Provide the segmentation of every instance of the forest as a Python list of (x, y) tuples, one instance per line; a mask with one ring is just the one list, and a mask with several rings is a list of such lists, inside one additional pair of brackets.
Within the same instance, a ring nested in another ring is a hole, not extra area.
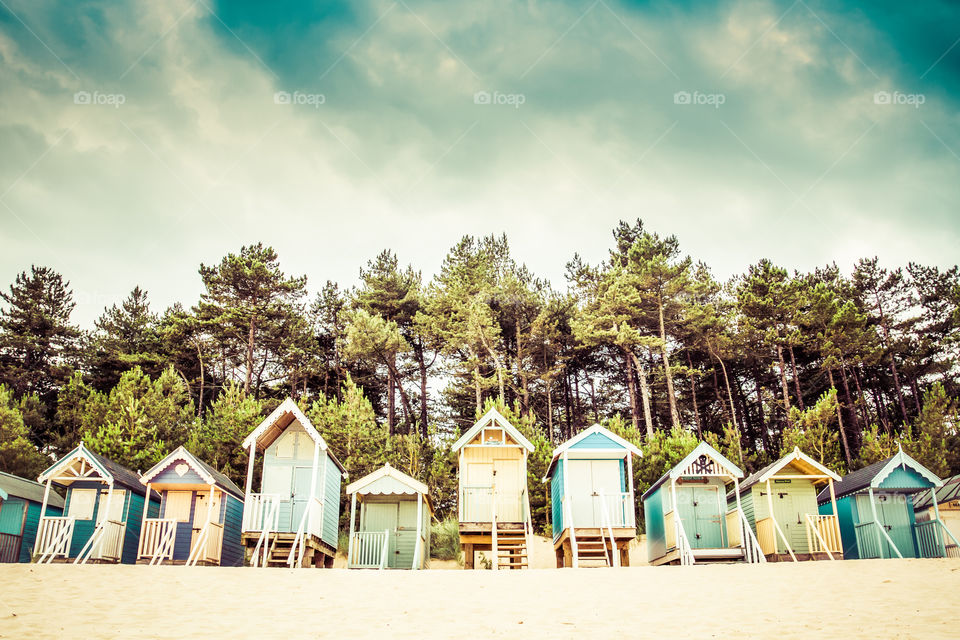
[(796, 447), (842, 474), (891, 455), (899, 445), (942, 477), (960, 472), (957, 435), (960, 350), (960, 271), (913, 263), (892, 267), (864, 257), (846, 274), (832, 263), (802, 274), (763, 259), (726, 281), (718, 281), (708, 265), (685, 254), (676, 237), (655, 233), (638, 220), (614, 228), (608, 257), (598, 265), (571, 255), (560, 288), (536, 276), (511, 251), (506, 236), (464, 237), (451, 248), (433, 278), (425, 278), (388, 249), (370, 257), (353, 289), (328, 281), (309, 290), (307, 276), (286, 274), (274, 249), (255, 243), (197, 270), (204, 290), (199, 299), (156, 311), (140, 287), (105, 310), (89, 331), (72, 324), (73, 296), (67, 275), (37, 264), (22, 271), (0, 296), (0, 469), (31, 478), (80, 442), (134, 470), (144, 471), (181, 443), (243, 485), (247, 458), (238, 443), (287, 395), (298, 401), (355, 480), (387, 461), (429, 484), (439, 518), (456, 511), (456, 462), (449, 445), (489, 407), (496, 405), (536, 445), (528, 478), (537, 527), (546, 527), (543, 473), (554, 446), (597, 421), (640, 446), (646, 456), (635, 464), (638, 494), (704, 438), (750, 473)]

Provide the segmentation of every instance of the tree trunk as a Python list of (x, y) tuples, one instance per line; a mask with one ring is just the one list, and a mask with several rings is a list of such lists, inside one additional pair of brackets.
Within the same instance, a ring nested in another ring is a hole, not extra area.
[(522, 337), (519, 319), (516, 324), (515, 336), (516, 342), (516, 366), (518, 377), (521, 383), (522, 405), (522, 412), (526, 413), (530, 407), (530, 402), (529, 383), (528, 376), (523, 367)]
[(792, 373), (798, 405), (801, 411), (805, 411), (805, 405), (799, 381), (793, 345), (789, 343), (788, 347), (791, 363)]
[(545, 379), (547, 400), (547, 423), (549, 438), (552, 445), (555, 441), (555, 436), (553, 426), (552, 386), (552, 381), (549, 377)]
[(915, 407), (918, 415), (922, 412), (921, 401), (921, 397), (919, 388), (916, 376), (912, 376), (911, 382), (911, 386), (914, 398), (915, 403)]
[(408, 397), (405, 390), (402, 385), (399, 373), (396, 369), (394, 364), (387, 360), (386, 363), (392, 376), (391, 378), (394, 382), (394, 386), (399, 392), (407, 426), (409, 431), (409, 421), (414, 414)]
[(482, 407), (482, 397), (481, 380), (479, 368), (479, 360), (477, 360), (474, 365), (473, 372), (475, 391), (476, 413), (478, 417), (481, 415)]
[(427, 404), (428, 399), (427, 392), (427, 368), (425, 362), (425, 358), (422, 346), (415, 351), (418, 364), (420, 376), (420, 387), (421, 391), (420, 402), (420, 429), (422, 438), (426, 439), (428, 437)]
[(248, 342), (246, 352), (246, 372), (244, 388), (245, 394), (249, 394), (252, 381), (253, 371), (253, 361), (255, 338), (255, 326), (256, 324), (255, 317), (251, 317), (249, 325)]
[(783, 403), (785, 412), (786, 422), (789, 426), (791, 420), (790, 413), (789, 387), (787, 382), (786, 367), (784, 359), (782, 346), (778, 342), (777, 347), (777, 353), (780, 370), (780, 379), (783, 397)]
[(649, 390), (646, 373), (638, 357), (632, 352), (630, 352), (637, 370), (641, 391), (641, 397), (647, 437), (652, 440), (654, 434), (650, 407)]
[(567, 439), (572, 438), (571, 406), (569, 375), (565, 370), (564, 377), (564, 394), (565, 416), (566, 429), (565, 434)]
[[(837, 410), (838, 424), (843, 448), (848, 470), (852, 468), (852, 457), (845, 428), (844, 427), (841, 408), (838, 401)], [(832, 368), (828, 368), (828, 375), (831, 388), (836, 393), (836, 388), (833, 375)]]
[(855, 442), (860, 442), (860, 437), (862, 432), (857, 413), (851, 397), (850, 390), (846, 373), (846, 367), (842, 358), (841, 361), (841, 377), (847, 404), (849, 405), (849, 412), (852, 417), (852, 425)]
[(631, 352), (627, 348), (622, 348), (624, 356), (624, 370), (627, 382), (630, 405), (632, 423), (634, 430), (639, 431), (639, 415), (636, 386), (632, 372), (631, 359)]
[(674, 427), (679, 427), (680, 423), (679, 414), (677, 408), (672, 376), (666, 344), (665, 326), (662, 297), (658, 296), (659, 325), (661, 344), (661, 350), (664, 368), (667, 390), (668, 399), (672, 422)]
[(760, 419), (760, 437), (765, 451), (772, 453), (769, 438), (769, 429), (766, 423), (766, 418), (763, 407), (762, 390), (760, 379), (759, 367), (755, 361), (753, 367), (753, 374), (756, 392), (758, 399), (758, 407)]
[(694, 370), (691, 356), (689, 350), (687, 350), (687, 355), (689, 371), (689, 377), (695, 420), (698, 437), (701, 441), (703, 437), (697, 398)]
[(871, 422), (868, 407), (866, 402), (861, 384), (859, 372), (857, 366), (850, 366), (857, 391), (858, 405), (860, 408), (863, 421), (863, 425), (865, 428), (869, 426)]
[(392, 436), (395, 432), (395, 382), (393, 373), (395, 362), (393, 366), (388, 366), (387, 393), (388, 405), (387, 412), (388, 434)]
[(198, 411), (197, 416), (202, 417), (203, 400), (205, 389), (205, 381), (204, 364), (202, 354), (202, 350), (198, 342), (197, 346), (199, 367), (200, 367), (200, 383), (198, 397)]

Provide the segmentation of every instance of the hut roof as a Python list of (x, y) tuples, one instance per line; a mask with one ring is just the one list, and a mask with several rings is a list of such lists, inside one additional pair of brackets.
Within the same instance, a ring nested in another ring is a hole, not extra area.
[(111, 481), (141, 495), (146, 495), (145, 487), (139, 481), (139, 474), (101, 455), (91, 451), (81, 442), (76, 448), (55, 463), (41, 474), (37, 481), (42, 483), (51, 478), (59, 484), (68, 484), (73, 481), (84, 479), (80, 478), (69, 479), (57, 476), (55, 473), (65, 468), (78, 459), (84, 459), (97, 470), (100, 477), (106, 481)]
[(688, 475), (701, 475), (695, 473), (689, 468), (702, 457), (710, 459), (718, 465), (731, 477), (736, 479), (743, 478), (743, 471), (706, 442), (701, 442), (689, 454), (676, 465), (665, 473), (642, 495), (641, 500), (645, 499), (669, 479), (676, 479)]
[(526, 438), (495, 408), (492, 408), (483, 416), (466, 432), (455, 442), (452, 448), (455, 452), (471, 441), (482, 429), (495, 423), (496, 428), (503, 428), (516, 442), (532, 453), (536, 447)]
[(808, 475), (817, 476), (827, 476), (837, 482), (841, 482), (841, 477), (823, 465), (800, 451), (796, 446), (793, 452), (766, 466), (751, 475), (739, 485), (741, 495), (754, 485), (760, 483), (765, 482), (784, 468), (792, 463), (794, 467)]
[(184, 461), (196, 471), (208, 484), (215, 485), (243, 501), (244, 497), (242, 490), (228, 477), (195, 456), (182, 446), (166, 456), (140, 478), (140, 482), (145, 485), (151, 482), (153, 478), (174, 461), (179, 459)]
[[(936, 495), (938, 504), (942, 504), (960, 498), (960, 475), (956, 475), (944, 481), (943, 486), (936, 490)], [(932, 500), (929, 492), (924, 492), (914, 499), (914, 504), (916, 509), (925, 509), (932, 506)]]
[(550, 476), (557, 461), (562, 454), (579, 444), (593, 435), (598, 434), (612, 441), (615, 447), (607, 445), (597, 447), (591, 446), (577, 448), (583, 451), (617, 451), (624, 450), (642, 458), (643, 454), (639, 448), (599, 424), (594, 424), (555, 448), (552, 457), (545, 474), (544, 481)]
[[(419, 493), (425, 495), (429, 493), (428, 486), (388, 464), (379, 469), (350, 484), (346, 488), (346, 494), (360, 493), (365, 494), (415, 494)], [(388, 477), (400, 483), (402, 487), (393, 486), (389, 492), (381, 490), (368, 490), (370, 486), (379, 480)]]
[[(37, 482), (4, 472), (0, 472), (0, 497), (6, 499), (10, 496), (16, 497), (42, 504), (45, 487)], [(64, 498), (55, 492), (51, 491), (48, 497), (48, 503), (50, 506), (64, 508)]]
[[(898, 444), (898, 453), (884, 460), (879, 461), (844, 476), (840, 482), (834, 485), (835, 494), (837, 498), (878, 487), (895, 469), (901, 467), (910, 469), (926, 479), (935, 487), (940, 487), (943, 483), (937, 476), (903, 451)], [(818, 503), (822, 504), (830, 500), (829, 489), (823, 489), (817, 497)]]
[(333, 461), (341, 471), (343, 478), (347, 477), (346, 470), (339, 461), (320, 434), (297, 405), (289, 396), (243, 440), (242, 447), (247, 450), (254, 441), (260, 450), (264, 450), (277, 439), (292, 422), (298, 421), (307, 433)]

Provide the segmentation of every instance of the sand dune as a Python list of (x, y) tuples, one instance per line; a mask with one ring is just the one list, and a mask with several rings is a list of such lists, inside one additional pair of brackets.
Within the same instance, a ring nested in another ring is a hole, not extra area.
[(956, 599), (960, 583), (960, 560), (886, 560), (785, 564), (513, 571), (450, 571), (398, 572), (182, 567), (34, 565), (0, 565), (0, 638), (170, 638), (203, 637), (256, 638), (313, 637), (391, 638), (454, 637), (595, 637), (614, 632), (620, 637), (697, 638), (758, 637), (799, 638), (957, 638)]

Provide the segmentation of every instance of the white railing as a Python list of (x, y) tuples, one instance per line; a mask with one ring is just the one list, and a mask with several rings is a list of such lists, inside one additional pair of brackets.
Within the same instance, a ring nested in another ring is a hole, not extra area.
[(461, 488), (460, 494), (461, 516), (460, 520), (463, 522), (481, 522), (486, 521), (491, 511), (493, 500), (493, 489), (492, 485), (484, 485), (482, 486), (465, 486)]
[[(601, 489), (597, 494), (600, 500), (601, 510), (601, 539), (604, 540), (604, 528), (609, 537), (610, 556), (610, 565), (616, 567), (620, 567), (620, 562), (619, 555), (613, 534), (611, 522), (607, 508), (608, 504), (606, 497)], [(609, 497), (617, 498), (616, 503), (623, 504), (617, 495)]]
[(223, 524), (212, 522), (207, 522), (201, 530), (191, 550), (186, 563), (187, 566), (194, 566), (201, 561), (209, 563), (219, 564), (223, 530)]
[(139, 543), (138, 558), (150, 558), (150, 565), (156, 564), (168, 559), (173, 560), (173, 546), (172, 541), (175, 537), (177, 521), (173, 519), (147, 518), (144, 522)]
[(83, 547), (75, 560), (74, 564), (85, 564), (89, 559), (120, 561), (124, 523), (111, 520), (106, 520), (99, 523), (91, 536)]
[(682, 519), (678, 513), (674, 513), (675, 538), (681, 565), (692, 565), (696, 563), (692, 548), (687, 537), (682, 523)]
[(50, 563), (57, 557), (68, 557), (74, 529), (75, 521), (74, 517), (45, 516), (40, 519), (35, 549), (35, 553), (40, 554), (39, 563)]
[(270, 553), (269, 545), (271, 533), (277, 530), (279, 526), (279, 516), (280, 506), (283, 501), (280, 496), (269, 496), (262, 494), (253, 494), (257, 496), (256, 510), (252, 511), (255, 516), (247, 523), (260, 528), (246, 530), (261, 531), (260, 535), (251, 556), (251, 565), (256, 568), (261, 561), (260, 555), (262, 551), (262, 565), (267, 566)]
[(618, 492), (610, 494), (606, 494), (601, 491), (593, 494), (592, 498), (600, 503), (598, 506), (600, 511), (605, 514), (611, 527), (618, 528), (636, 528), (634, 505), (630, 499), (630, 492)]
[(294, 542), (288, 555), (287, 562), (290, 567), (301, 566), (306, 547), (306, 535), (321, 538), (323, 522), (323, 504), (318, 498), (314, 497), (307, 504), (297, 530)]
[(826, 553), (831, 560), (835, 560), (834, 554), (842, 553), (842, 547), (839, 527), (836, 516), (830, 515), (822, 515), (806, 514), (806, 530), (809, 553)]
[(736, 510), (739, 514), (741, 533), (741, 538), (743, 543), (744, 557), (748, 563), (766, 563), (766, 558), (754, 533), (742, 510), (738, 508)]
[(571, 550), (572, 558), (572, 568), (579, 568), (578, 556), (579, 552), (575, 529), (569, 497), (565, 494), (562, 499), (563, 516), (565, 527), (569, 529), (570, 533)]
[(262, 531), (265, 527), (277, 531), (279, 524), (279, 503), (289, 499), (277, 494), (260, 494), (252, 493), (247, 496), (244, 503), (242, 531)]
[(355, 532), (353, 538), (352, 555), (348, 560), (348, 567), (353, 568), (373, 568), (384, 569), (389, 547), (389, 529), (382, 532), (374, 531)]

